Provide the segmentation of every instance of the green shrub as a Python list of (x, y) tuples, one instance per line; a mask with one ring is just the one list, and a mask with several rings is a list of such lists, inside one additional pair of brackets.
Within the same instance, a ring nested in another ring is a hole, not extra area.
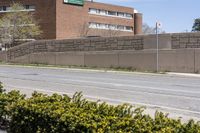
[(1, 82), (0, 83), (0, 129), (6, 129), (8, 126), (11, 114), (10, 109), (9, 110), (10, 106), (11, 106), (22, 99), (26, 98), (25, 97), (25, 95), (21, 95), (19, 91), (13, 91), (6, 93)]
[[(2, 89), (3, 90), (0, 94), (0, 128), (3, 129), (7, 128), (8, 126), (8, 124), (10, 119), (11, 113), (12, 115), (10, 108), (12, 106), (19, 101), (25, 98), (25, 95), (21, 95), (19, 91), (12, 91), (8, 93), (4, 93), (6, 92)], [(1, 89), (1, 84), (0, 87)]]
[(3, 87), (2, 82), (0, 82), (0, 94), (4, 92), (6, 91), (3, 89)]
[(171, 119), (166, 115), (160, 112), (156, 112), (154, 120), (148, 115), (143, 115), (143, 109), (141, 108), (136, 109), (133, 111), (132, 107), (126, 104), (122, 105), (116, 106), (109, 105), (105, 103), (92, 102), (82, 99), (82, 95), (79, 93), (77, 93), (71, 98), (67, 96), (62, 96), (55, 94), (51, 96), (46, 95), (37, 93), (34, 93), (33, 97), (19, 102), (12, 109), (13, 114), (12, 119), (10, 126), (10, 131), (17, 133), (26, 132), (33, 133), (37, 132), (48, 133), (58, 133), (72, 132), (77, 133), (86, 132), (90, 133), (97, 132), (114, 132), (123, 133), (127, 132), (142, 133), (200, 133), (200, 125), (192, 121), (186, 124), (182, 124), (180, 120)]
[(62, 95), (54, 94), (51, 96), (35, 92), (34, 92), (30, 98), (26, 98), (17, 91), (13, 91), (9, 93), (5, 93), (0, 94), (1, 110), (1, 117), (9, 121), (9, 127), (7, 131), (11, 133), (78, 133), (96, 133), (94, 132), (103, 133), (167, 133), (200, 133), (200, 124), (195, 122), (192, 120), (187, 123), (182, 124), (180, 119), (172, 119), (167, 116), (161, 112), (155, 112), (155, 118), (149, 117), (151, 116), (143, 114), (144, 108), (140, 108), (134, 109), (130, 105), (126, 104), (115, 106), (104, 103), (98, 102), (92, 102), (82, 98), (82, 93), (75, 93), (73, 97), (70, 97), (66, 95), (60, 96)]

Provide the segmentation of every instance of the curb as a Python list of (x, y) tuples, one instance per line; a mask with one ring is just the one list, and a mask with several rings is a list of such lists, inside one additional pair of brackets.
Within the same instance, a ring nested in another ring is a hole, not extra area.
[(112, 73), (127, 74), (133, 74), (144, 75), (148, 75), (157, 76), (164, 75), (166, 74), (158, 73), (145, 72), (129, 71), (118, 70), (114, 70), (107, 68), (109, 69), (104, 68), (106, 69), (102, 68), (101, 70), (101, 68), (97, 69), (89, 68), (76, 68), (64, 67), (48, 66), (38, 66), (20, 65), (12, 64), (14, 65), (10, 64), (12, 65), (8, 64), (0, 64), (0, 66), (8, 67), (12, 67), (27, 68), (45, 69), (60, 70), (78, 71), (93, 72), (99, 72)]
[(186, 73), (180, 73), (168, 72), (167, 75), (175, 76), (179, 76), (190, 77), (195, 77), (200, 78), (200, 74)]

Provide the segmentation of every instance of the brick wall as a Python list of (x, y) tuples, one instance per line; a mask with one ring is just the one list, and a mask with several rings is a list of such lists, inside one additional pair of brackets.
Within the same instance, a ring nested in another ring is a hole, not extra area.
[[(95, 29), (91, 29), (87, 27), (89, 22), (93, 22), (107, 24), (130, 26), (134, 28), (135, 30), (134, 23), (134, 18), (132, 19), (127, 19), (116, 17), (110, 17), (106, 16), (89, 14), (89, 8), (101, 9), (106, 10), (122, 12), (133, 14), (134, 14), (134, 10), (133, 8), (118, 6), (100, 3), (95, 2), (85, 1), (85, 2), (84, 6), (76, 6), (67, 4), (63, 4), (63, 0), (56, 0), (56, 39), (63, 39), (76, 38), (82, 36), (100, 36), (104, 37), (111, 36), (110, 34), (117, 36), (130, 36), (134, 35), (134, 30), (133, 32), (117, 31)], [(137, 24), (137, 30), (141, 30), (142, 20), (142, 16), (141, 16), (141, 20)], [(140, 20), (140, 19), (136, 19), (136, 20)]]
[(142, 36), (133, 36), (131, 37), (123, 37), (103, 38), (97, 38), (83, 39), (79, 39), (59, 40), (49, 40), (35, 41), (23, 44), (19, 46), (17, 46), (13, 48), (8, 51), (8, 59), (12, 59), (18, 57), (33, 53), (48, 52), (60, 52), (79, 51), (103, 51), (122, 50), (139, 50), (143, 49), (143, 40)]
[[(0, 0), (0, 6), (10, 6), (13, 2), (22, 4), (23, 5), (34, 5), (36, 7), (36, 11), (32, 12), (37, 20), (37, 21), (40, 26), (43, 33), (42, 32), (41, 38), (50, 39), (55, 39), (56, 37), (56, 0)], [(4, 13), (0, 13), (0, 18), (3, 14), (4, 16)]]
[(179, 33), (181, 34), (175, 33), (177, 34), (172, 34), (171, 36), (172, 40), (171, 41), (172, 49), (176, 49), (187, 48), (200, 48), (200, 33)]

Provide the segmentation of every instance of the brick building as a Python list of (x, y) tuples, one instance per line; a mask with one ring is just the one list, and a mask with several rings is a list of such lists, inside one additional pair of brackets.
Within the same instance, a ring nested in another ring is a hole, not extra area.
[(82, 0), (0, 0), (0, 16), (7, 12), (11, 12), (12, 10), (9, 6), (14, 2), (19, 3), (25, 7), (24, 11), (33, 12), (40, 25), (43, 32), (43, 39), (61, 39), (82, 37), (89, 36), (123, 36), (130, 35), (141, 34), (142, 30), (142, 14), (136, 12), (133, 8), (118, 6), (107, 4), (88, 1), (83, 2)]

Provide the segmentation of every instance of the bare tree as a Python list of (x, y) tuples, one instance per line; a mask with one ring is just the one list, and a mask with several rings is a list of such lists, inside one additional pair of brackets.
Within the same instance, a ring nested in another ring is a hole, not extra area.
[[(90, 27), (89, 23), (86, 22), (82, 25), (81, 26), (79, 29), (80, 29), (79, 33), (80, 31), (80, 37), (95, 36), (105, 36), (109, 37), (118, 36), (120, 32), (120, 31), (115, 28), (117, 27), (114, 27), (108, 26), (108, 28), (102, 29), (98, 29)], [(98, 30), (98, 32), (95, 31)]]
[[(143, 34), (156, 34), (156, 28), (155, 27), (151, 27), (147, 24), (146, 23), (144, 24), (143, 25), (142, 29), (143, 27), (142, 31), (143, 29)], [(160, 33), (164, 33), (166, 32), (160, 29)]]
[(120, 34), (120, 30), (117, 30), (115, 26), (108, 26), (108, 29), (104, 30), (104, 32), (103, 36), (110, 37), (118, 36)]
[(155, 34), (156, 33), (156, 29), (153, 27), (151, 27), (147, 24), (143, 24), (142, 29), (143, 27), (142, 31), (143, 29), (143, 34)]
[(83, 22), (85, 23), (79, 28), (80, 30), (80, 37), (87, 37), (90, 31), (89, 24), (87, 22)]
[(19, 4), (14, 3), (11, 7), (11, 9), (10, 13), (6, 13), (0, 20), (0, 43), (3, 44), (9, 44), (9, 48), (10, 47), (14, 46), (17, 41), (22, 40), (31, 39), (36, 38), (36, 37), (41, 35), (42, 31), (41, 31), (39, 26), (34, 18), (33, 14), (29, 12), (25, 11), (24, 7)]

